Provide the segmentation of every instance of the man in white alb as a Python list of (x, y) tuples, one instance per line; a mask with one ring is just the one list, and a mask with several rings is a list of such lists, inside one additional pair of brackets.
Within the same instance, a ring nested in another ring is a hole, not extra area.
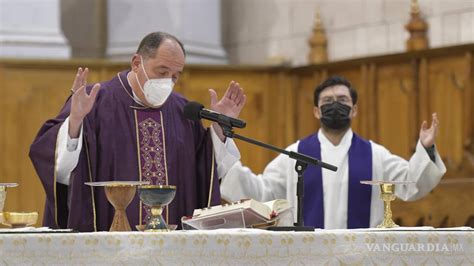
[[(303, 203), (303, 217), (305, 225), (329, 229), (360, 228), (374, 227), (383, 220), (383, 203), (379, 197), (379, 188), (360, 184), (361, 180), (415, 181), (409, 185), (400, 185), (396, 187), (396, 196), (403, 200), (415, 200), (424, 196), (438, 184), (446, 169), (434, 145), (439, 123), (435, 112), (432, 116), (431, 127), (425, 120), (421, 126), (419, 138), (415, 152), (409, 161), (392, 154), (381, 145), (361, 138), (351, 130), (351, 119), (357, 115), (357, 92), (345, 78), (334, 75), (318, 86), (314, 93), (314, 116), (321, 121), (321, 128), (313, 134), (289, 146), (287, 150), (301, 152), (338, 167), (336, 172), (309, 165), (304, 174), (305, 197)], [(279, 155), (269, 163), (262, 174), (257, 175), (240, 163), (240, 153), (232, 140), (228, 140), (224, 143), (215, 138), (213, 139), (219, 175), (221, 179), (221, 194), (224, 199), (234, 201), (243, 198), (251, 198), (261, 201), (266, 201), (282, 198), (288, 199), (293, 208), (295, 220), (297, 211), (296, 189), (297, 175), (294, 169), (296, 162), (285, 155)]]

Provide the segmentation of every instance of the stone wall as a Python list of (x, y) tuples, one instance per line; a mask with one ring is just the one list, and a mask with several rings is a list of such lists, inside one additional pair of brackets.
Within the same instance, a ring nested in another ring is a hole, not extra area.
[[(408, 33), (404, 28), (410, 17), (410, 0), (258, 0), (243, 0), (237, 1), (223, 0), (223, 17), (227, 19), (224, 25), (224, 41), (231, 63), (258, 64), (268, 63), (272, 58), (289, 61), (293, 65), (303, 65), (307, 63), (307, 55), (309, 51), (308, 39), (311, 34), (316, 8), (320, 10), (321, 16), (327, 32), (328, 42), (328, 55), (330, 61), (374, 55), (396, 53), (405, 51), (405, 42), (408, 37)], [(440, 47), (474, 42), (474, 0), (419, 0), (421, 11), (429, 26), (430, 47)]]

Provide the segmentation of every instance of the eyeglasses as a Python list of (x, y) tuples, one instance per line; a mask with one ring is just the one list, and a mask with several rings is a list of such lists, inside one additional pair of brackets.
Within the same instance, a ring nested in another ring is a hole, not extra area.
[(344, 96), (338, 96), (336, 97), (330, 96), (322, 98), (321, 97), (320, 104), (320, 105), (331, 104), (335, 101), (337, 101), (343, 104), (349, 105), (352, 103), (352, 99), (350, 97)]

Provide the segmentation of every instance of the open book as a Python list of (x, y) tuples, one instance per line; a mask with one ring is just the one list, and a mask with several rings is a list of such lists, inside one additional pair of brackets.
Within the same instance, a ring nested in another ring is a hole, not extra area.
[(253, 227), (256, 225), (266, 224), (278, 219), (279, 215), (291, 209), (291, 207), (287, 200), (281, 199), (271, 201), (263, 203), (252, 199), (247, 199), (222, 205), (214, 206), (208, 208), (196, 209), (193, 214), (192, 218), (183, 219), (184, 222), (198, 229), (234, 228)]

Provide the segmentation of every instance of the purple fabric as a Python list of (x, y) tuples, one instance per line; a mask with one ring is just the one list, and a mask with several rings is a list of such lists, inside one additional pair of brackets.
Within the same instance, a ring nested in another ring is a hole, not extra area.
[[(168, 185), (167, 174), (165, 163), (165, 150), (163, 130), (164, 125), (162, 125), (161, 116), (161, 111), (136, 110), (138, 129), (139, 150), (141, 173), (140, 180), (149, 182), (153, 185)], [(149, 206), (142, 204), (142, 221), (145, 225), (151, 217), (151, 209)], [(168, 223), (166, 217), (167, 208), (163, 209), (163, 216)]]
[[(372, 180), (372, 154), (370, 142), (361, 138), (354, 133), (349, 151), (349, 180), (348, 203), (348, 217), (347, 228), (366, 228), (370, 227), (371, 186), (360, 184), (361, 180)], [(324, 228), (324, 208), (322, 174), (322, 169), (318, 166), (308, 165), (304, 175), (304, 186), (305, 190), (303, 204), (303, 216), (304, 224), (308, 226), (314, 226), (318, 228)], [(320, 143), (317, 134), (313, 134), (300, 141), (298, 148), (298, 152), (305, 154), (324, 161), (321, 157), (321, 152)]]
[[(83, 184), (89, 181), (139, 180), (139, 171), (135, 114), (137, 105), (130, 96), (132, 92), (126, 78), (128, 71), (123, 71), (120, 76), (126, 88), (124, 90), (117, 76), (108, 82), (103, 82), (92, 111), (83, 120), (83, 145), (77, 166), (71, 174), (70, 186), (66, 187), (58, 184), (55, 192), (54, 173), (56, 137), (61, 124), (69, 115), (71, 102), (69, 98), (57, 117), (45, 122), (30, 148), (30, 157), (46, 192), (46, 201), (43, 225), (55, 228), (66, 227), (82, 231), (94, 231), (94, 209), (96, 214), (97, 231), (109, 230), (115, 209), (107, 202), (103, 188), (93, 188)], [(188, 100), (174, 92), (160, 109), (145, 109), (137, 112), (162, 113), (166, 140), (166, 158), (168, 173), (168, 184), (177, 186), (176, 198), (169, 206), (169, 224), (180, 224), (180, 217), (191, 215), (194, 209), (207, 206), (210, 183), (212, 156), (212, 143), (209, 130), (204, 129), (201, 123), (188, 120), (183, 116), (183, 109)], [(139, 199), (137, 194), (127, 209), (127, 213), (132, 229), (139, 223)], [(210, 205), (220, 204), (220, 196), (218, 178), (215, 171)], [(57, 219), (54, 212), (58, 206)], [(89, 92), (92, 86), (88, 86)]]
[(360, 137), (356, 134), (353, 134), (352, 142), (349, 151), (349, 178), (348, 201), (347, 228), (351, 229), (354, 228), (370, 228), (370, 214), (371, 204), (372, 186), (359, 183), (360, 181), (367, 180), (372, 180), (372, 151), (370, 142)]

